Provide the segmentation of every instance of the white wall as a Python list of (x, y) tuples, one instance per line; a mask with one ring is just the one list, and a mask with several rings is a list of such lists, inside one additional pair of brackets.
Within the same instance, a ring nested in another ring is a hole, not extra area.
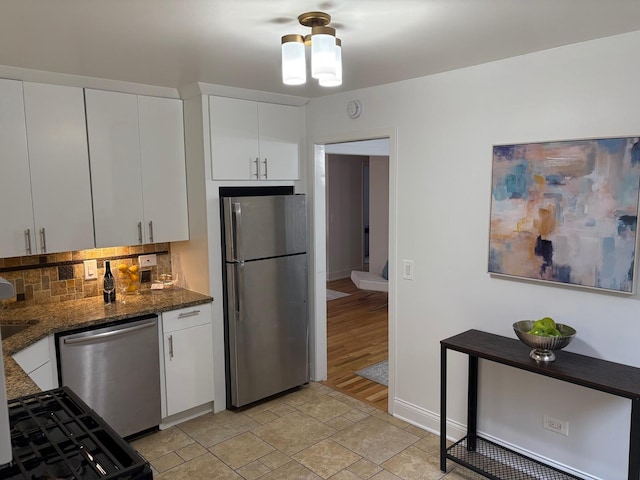
[(388, 254), (389, 244), (388, 240), (389, 234), (389, 156), (371, 156), (369, 159), (370, 179), (369, 184), (369, 199), (370, 207), (369, 228), (370, 252), (369, 271), (380, 275), (388, 258)]
[(352, 270), (361, 270), (363, 265), (363, 221), (362, 217), (363, 205), (363, 161), (366, 157), (350, 155), (328, 155), (326, 165), (327, 187), (327, 277), (328, 281), (349, 277)]
[[(639, 111), (640, 65), (637, 61), (640, 31), (427, 77), (314, 99), (307, 106), (308, 144), (321, 143), (376, 130), (396, 131), (397, 161), (393, 163), (397, 208), (392, 213), (397, 222), (392, 272), (396, 286), (396, 309), (391, 328), (396, 336), (394, 413), (429, 428), (438, 429), (439, 399), (439, 340), (472, 328), (514, 337), (511, 325), (516, 320), (548, 315), (576, 327), (579, 335), (568, 350), (640, 367), (636, 343), (640, 336), (639, 296), (625, 297), (585, 290), (491, 278), (487, 273), (487, 260), (491, 170), (491, 148), (493, 144), (640, 134)], [(612, 480), (626, 478), (630, 402), (481, 361), (480, 431), (597, 478)], [(449, 414), (452, 425), (466, 422), (466, 358), (459, 354), (449, 354)], [(568, 438), (542, 429), (543, 413), (570, 421)], [(346, 103), (357, 98), (364, 104), (362, 116), (355, 121), (346, 116)], [(411, 259), (415, 262), (414, 281), (402, 280), (400, 260)]]

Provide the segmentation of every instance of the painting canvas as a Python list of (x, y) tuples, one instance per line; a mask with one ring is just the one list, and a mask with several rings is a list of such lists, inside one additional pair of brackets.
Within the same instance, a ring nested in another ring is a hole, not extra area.
[(592, 139), (493, 146), (493, 156), (488, 273), (633, 294), (640, 176), (640, 137)]

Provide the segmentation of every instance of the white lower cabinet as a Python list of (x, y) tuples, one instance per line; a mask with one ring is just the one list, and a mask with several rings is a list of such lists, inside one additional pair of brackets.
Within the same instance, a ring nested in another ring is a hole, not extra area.
[(163, 418), (177, 414), (214, 401), (214, 375), (212, 309), (210, 303), (162, 313), (163, 356), (166, 400), (163, 413)]
[(48, 336), (14, 354), (13, 358), (41, 390), (49, 390), (58, 387), (57, 368), (54, 340), (52, 336)]

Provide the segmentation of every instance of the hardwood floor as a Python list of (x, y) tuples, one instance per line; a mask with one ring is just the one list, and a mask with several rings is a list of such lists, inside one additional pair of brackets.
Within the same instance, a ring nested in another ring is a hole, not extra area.
[(349, 278), (326, 283), (326, 288), (350, 294), (349, 296), (327, 302), (327, 344), (328, 378), (325, 384), (333, 388), (387, 412), (388, 390), (385, 386), (355, 375), (355, 371), (388, 359), (388, 332), (387, 293), (358, 290)]

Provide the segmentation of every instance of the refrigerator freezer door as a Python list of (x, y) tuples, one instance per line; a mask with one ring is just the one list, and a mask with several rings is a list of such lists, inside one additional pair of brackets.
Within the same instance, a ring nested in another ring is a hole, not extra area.
[(288, 255), (306, 252), (306, 208), (304, 195), (276, 195), (272, 196), (236, 197), (227, 197), (223, 199), (224, 205), (226, 256), (226, 261), (244, 261)]
[(306, 254), (302, 254), (238, 264), (228, 264), (229, 320), (230, 371), (231, 405), (238, 407), (309, 382), (308, 343), (307, 264)]

